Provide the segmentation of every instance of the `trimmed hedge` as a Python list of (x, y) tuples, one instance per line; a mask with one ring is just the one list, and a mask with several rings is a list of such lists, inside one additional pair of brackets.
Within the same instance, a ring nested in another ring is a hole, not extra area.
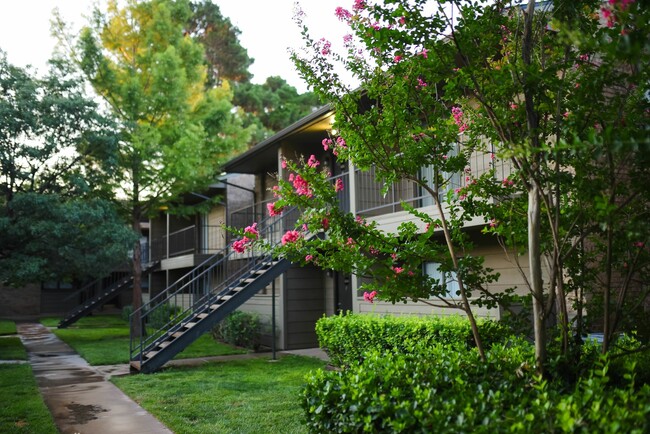
[(450, 433), (469, 432), (476, 433), (519, 432), (644, 433), (650, 431), (650, 385), (635, 388), (633, 367), (627, 366), (626, 384), (616, 388), (609, 383), (607, 360), (601, 362), (569, 390), (536, 378), (532, 372), (533, 350), (531, 345), (522, 341), (510, 341), (508, 345), (494, 344), (488, 352), (488, 362), (482, 364), (476, 350), (440, 343), (432, 344), (428, 349), (418, 348), (417, 354), (391, 354), (374, 350), (366, 353), (363, 363), (350, 366), (342, 371), (317, 371), (310, 374), (301, 396), (301, 405), (305, 411), (308, 429), (312, 432), (368, 432)]
[[(322, 318), (315, 324), (320, 347), (326, 351), (332, 365), (340, 367), (363, 362), (366, 352), (375, 350), (381, 353), (411, 353), (420, 347), (430, 347), (436, 343), (458, 345), (464, 348), (472, 348), (474, 344), (469, 322), (466, 318), (459, 316), (435, 317), (358, 315), (348, 313)], [(488, 320), (479, 320), (478, 323), (481, 337), (486, 348), (497, 342), (505, 342), (511, 337), (511, 331), (505, 324)]]

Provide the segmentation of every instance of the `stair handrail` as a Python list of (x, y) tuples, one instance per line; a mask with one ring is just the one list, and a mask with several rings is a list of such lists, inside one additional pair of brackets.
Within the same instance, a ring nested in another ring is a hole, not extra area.
[[(95, 286), (103, 280), (111, 276), (111, 273), (108, 274), (102, 277), (100, 277), (86, 284), (76, 291), (68, 295), (60, 301), (64, 302), (69, 300), (76, 296), (78, 296), (85, 292), (86, 292), (91, 288)], [(123, 265), (127, 265), (126, 262), (125, 264), (121, 264)]]
[[(166, 288), (160, 293), (131, 314), (130, 319), (131, 330), (133, 330), (133, 323), (139, 315), (142, 326), (141, 336), (131, 336), (130, 343), (130, 359), (142, 361), (143, 353), (161, 338), (173, 332), (182, 327), (182, 321), (222, 297), (224, 293), (229, 291), (231, 286), (272, 258), (272, 253), (265, 249), (260, 249), (254, 246), (249, 249), (244, 253), (238, 253), (232, 248), (234, 241), (207, 259)], [(210, 273), (216, 268), (231, 261), (239, 259), (245, 260), (244, 264), (235, 270), (229, 270), (228, 275), (203, 290), (202, 294), (187, 308), (170, 316), (168, 320), (150, 333), (144, 334), (147, 321), (157, 307), (161, 309), (171, 301), (183, 295), (187, 289), (202, 279), (210, 280)], [(286, 208), (281, 216), (268, 216), (260, 221), (257, 226), (260, 238), (265, 240), (267, 244), (273, 247), (280, 243), (287, 222), (299, 215), (299, 210), (295, 208)]]

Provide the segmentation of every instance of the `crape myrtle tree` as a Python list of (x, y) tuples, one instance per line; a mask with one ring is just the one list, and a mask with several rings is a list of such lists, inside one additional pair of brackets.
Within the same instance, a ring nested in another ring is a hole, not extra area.
[(105, 182), (113, 164), (116, 139), (114, 124), (99, 111), (96, 103), (86, 96), (80, 78), (66, 62), (52, 61), (48, 73), (39, 79), (30, 68), (21, 68), (11, 65), (0, 51), (0, 283), (16, 286), (44, 281), (68, 281), (74, 283), (103, 276), (125, 262), (134, 234), (122, 221), (104, 188)]
[[(231, 103), (232, 94), (227, 84), (206, 88), (207, 75), (203, 47), (188, 34), (186, 27), (192, 12), (187, 1), (158, 0), (144, 1), (130, 0), (124, 3), (109, 0), (106, 10), (94, 9), (89, 25), (82, 30), (78, 38), (66, 36), (65, 26), (59, 20), (58, 33), (69, 48), (68, 54), (76, 61), (84, 75), (120, 122), (120, 138), (118, 146), (118, 168), (115, 172), (114, 187), (118, 195), (125, 197), (134, 231), (139, 232), (142, 219), (177, 201), (182, 194), (191, 191), (200, 191), (212, 182), (220, 164), (248, 142), (249, 131), (244, 129)], [(133, 263), (133, 309), (137, 312), (141, 305), (141, 248), (139, 241), (134, 244)], [(133, 333), (139, 336), (141, 326), (136, 318)]]
[[(575, 291), (580, 306), (587, 290), (602, 294), (606, 343), (621, 325), (626, 296), (638, 295), (633, 304), (643, 304), (644, 290), (631, 284), (647, 275), (647, 187), (637, 181), (648, 178), (648, 8), (639, 1), (554, 2), (519, 4), (501, 1), (475, 2), (386, 1), (382, 3), (356, 0), (350, 10), (338, 7), (335, 14), (351, 28), (344, 40), (347, 53), (335, 54), (328, 39), (314, 39), (304, 27), (305, 51), (293, 53), (295, 63), (313, 90), (336, 108), (335, 136), (323, 142), (325, 148), (362, 171), (374, 167), (378, 180), (386, 185), (406, 178), (428, 193), (437, 211), (435, 217), (410, 208), (422, 224), (404, 223), (394, 235), (382, 232), (373, 224), (338, 210), (335, 193), (346, 186), (328, 180), (313, 158), (304, 158), (303, 164), (284, 163), (293, 174), (277, 190), (278, 201), (269, 208), (273, 214), (292, 204), (305, 209), (298, 227), (284, 238), (280, 253), (302, 262), (373, 277), (364, 296), (396, 302), (412, 300), (458, 308), (469, 316), (479, 353), (482, 347), (471, 309), (471, 303), (490, 305), (512, 301), (512, 292), (490, 293), (488, 284), (499, 278), (473, 252), (462, 224), (472, 217), (483, 216), (486, 220), (485, 232), (494, 233), (506, 247), (528, 255), (528, 265), (520, 267), (532, 299), (537, 369), (543, 372), (549, 340), (545, 324), (556, 311), (565, 355), (570, 350), (567, 291)], [(445, 282), (421, 275), (423, 262), (438, 262), (440, 271), (458, 280), (458, 294), (447, 294)], [(495, 167), (505, 163), (512, 173), (499, 180), (494, 169), (479, 176), (471, 167), (471, 156), (488, 155)], [(354, 90), (341, 81), (335, 65), (342, 64), (362, 85)], [(448, 183), (453, 176), (464, 178), (464, 185), (452, 191)], [(325, 237), (308, 237), (321, 230)]]

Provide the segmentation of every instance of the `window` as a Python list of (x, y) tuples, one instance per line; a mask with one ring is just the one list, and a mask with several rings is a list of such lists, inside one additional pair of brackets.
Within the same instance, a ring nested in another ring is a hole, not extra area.
[(457, 278), (455, 273), (451, 272), (443, 272), (438, 269), (440, 264), (433, 262), (428, 262), (423, 265), (423, 271), (424, 275), (437, 280), (441, 283), (440, 284), (446, 288), (446, 297), (451, 298), (456, 297), (457, 293), (459, 289)]

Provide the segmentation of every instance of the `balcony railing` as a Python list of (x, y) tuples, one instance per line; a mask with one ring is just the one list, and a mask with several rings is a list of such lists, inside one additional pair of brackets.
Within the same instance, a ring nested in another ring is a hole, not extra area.
[(212, 254), (224, 248), (226, 244), (224, 230), (221, 226), (207, 225), (196, 226), (192, 225), (159, 238), (152, 240), (150, 244), (150, 252), (151, 260), (154, 261), (192, 254)]
[[(355, 170), (355, 200), (357, 214), (368, 217), (372, 217), (404, 211), (403, 204), (407, 204), (416, 208), (432, 205), (433, 201), (429, 194), (415, 182), (408, 180), (401, 180), (388, 185), (378, 182), (374, 168), (366, 171)], [(441, 200), (445, 197), (448, 191), (463, 187), (467, 184), (466, 176), (478, 177), (495, 168), (495, 178), (504, 179), (513, 171), (509, 162), (493, 158), (491, 153), (473, 153), (470, 159), (469, 172), (464, 177), (460, 174), (449, 175), (445, 190), (440, 192)], [(419, 175), (421, 179), (431, 179), (434, 171), (427, 167), (423, 167)]]

